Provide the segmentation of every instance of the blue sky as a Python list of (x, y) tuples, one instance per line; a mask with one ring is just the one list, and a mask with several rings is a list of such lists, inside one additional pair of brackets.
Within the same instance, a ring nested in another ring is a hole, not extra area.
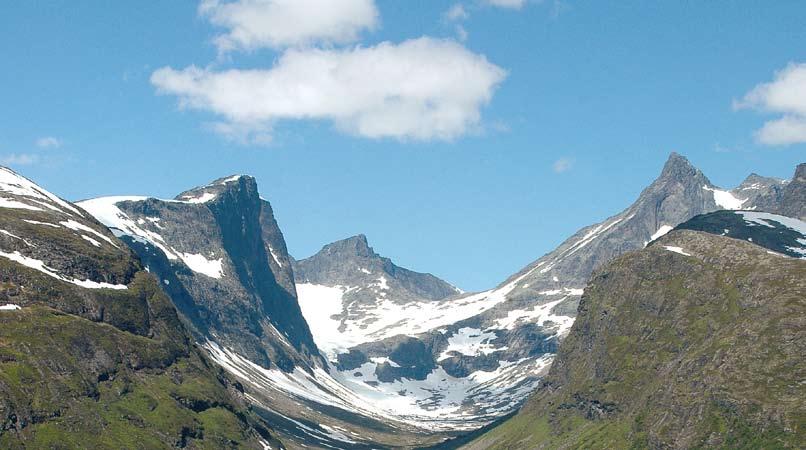
[[(234, 172), (255, 175), (263, 195), (271, 201), (293, 256), (306, 257), (331, 241), (364, 232), (377, 251), (412, 269), (432, 272), (468, 290), (489, 288), (551, 249), (577, 229), (622, 210), (656, 177), (670, 151), (683, 153), (719, 186), (733, 187), (751, 172), (788, 179), (806, 152), (806, 49), (806, 4), (799, 1), (756, 2), (530, 1), (506, 0), (427, 1), (346, 0), (334, 14), (311, 8), (288, 29), (270, 13), (239, 15), (232, 2), (207, 1), (201, 8), (199, 2), (14, 2), (2, 6), (0, 50), (5, 57), (0, 76), (0, 161), (72, 201), (101, 195), (138, 194), (169, 198), (188, 188)], [(320, 81), (316, 63), (333, 60), (348, 76)], [(313, 80), (299, 94), (287, 94), (300, 78)], [(413, 91), (401, 88), (413, 79)]]

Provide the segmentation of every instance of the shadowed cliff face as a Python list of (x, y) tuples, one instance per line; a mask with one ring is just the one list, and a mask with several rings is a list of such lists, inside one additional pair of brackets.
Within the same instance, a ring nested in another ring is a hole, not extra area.
[(157, 275), (179, 310), (191, 325), (199, 341), (211, 340), (232, 349), (265, 367), (277, 366), (286, 371), (321, 363), (318, 351), (297, 302), (291, 266), (282, 235), (274, 219), (270, 204), (260, 198), (255, 180), (247, 175), (219, 179), (208, 185), (184, 192), (171, 201), (152, 199), (97, 199), (82, 203), (114, 230), (140, 255), (148, 269)]
[(806, 163), (801, 163), (798, 166), (792, 180), (784, 189), (782, 195), (780, 208), (776, 212), (786, 216), (797, 218), (806, 222)]

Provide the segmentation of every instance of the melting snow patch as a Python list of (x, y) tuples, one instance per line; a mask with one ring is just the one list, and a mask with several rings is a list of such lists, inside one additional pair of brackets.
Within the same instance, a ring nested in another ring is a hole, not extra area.
[(25, 256), (16, 251), (13, 253), (7, 253), (0, 251), (1, 256), (30, 268), (34, 269), (54, 278), (76, 285), (86, 288), (94, 289), (103, 288), (119, 290), (127, 289), (127, 285), (113, 285), (108, 283), (96, 282), (89, 280), (80, 280), (66, 277), (57, 273), (51, 268), (45, 265), (44, 262)]
[(81, 235), (82, 238), (87, 241), (93, 245), (97, 247), (101, 247), (101, 243), (96, 240), (90, 237), (85, 235)]
[(18, 305), (14, 304), (6, 304), (1, 306), (0, 307), (0, 311), (20, 310), (22, 308)]
[(178, 253), (183, 262), (193, 271), (207, 276), (212, 278), (219, 279), (223, 276), (223, 271), (222, 258), (214, 260), (209, 260), (200, 254)]
[(0, 197), (0, 208), (21, 209), (25, 209), (35, 211), (42, 211), (42, 209), (34, 206), (11, 199)]
[(687, 256), (693, 256), (690, 254), (685, 252), (681, 247), (669, 246), (664, 246), (665, 249), (671, 252), (672, 252)]
[(742, 205), (749, 199), (739, 199), (735, 197), (729, 192), (710, 187), (706, 185), (702, 187), (704, 190), (713, 192), (714, 201), (719, 206), (728, 210), (736, 210), (741, 209)]
[(497, 338), (496, 332), (482, 332), (480, 329), (465, 327), (458, 330), (458, 332), (448, 338), (448, 346), (439, 357), (438, 361), (450, 358), (454, 352), (469, 356), (486, 355), (500, 350), (504, 350), (507, 348), (496, 348), (489, 342)]
[(769, 221), (773, 221), (793, 230), (806, 237), (806, 223), (797, 219), (768, 213), (747, 211), (738, 211), (735, 213), (741, 215), (747, 224), (765, 226), (771, 228), (775, 228), (774, 224), (769, 223)]
[(269, 250), (272, 257), (276, 264), (281, 268), (283, 267), (283, 265), (272, 247), (270, 246), (269, 245)]
[(192, 197), (186, 196), (182, 197), (182, 201), (189, 203), (196, 204), (205, 203), (210, 201), (216, 198), (216, 194), (208, 192), (203, 192), (200, 196), (196, 197)]
[(668, 225), (663, 225), (650, 237), (650, 241), (653, 241), (663, 236), (669, 232), (673, 230), (673, 227)]
[[(52, 210), (68, 214), (74, 213), (81, 217), (81, 212), (72, 205), (38, 186), (26, 178), (19, 175), (7, 168), (0, 167), (0, 192), (7, 192), (13, 195), (24, 197), (38, 204), (46, 207)], [(28, 209), (33, 210), (42, 210), (39, 208), (35, 207), (10, 199), (0, 198), (0, 207)]]
[(110, 238), (95, 230), (85, 225), (75, 221), (71, 219), (71, 220), (59, 222), (62, 226), (75, 231), (83, 231), (88, 232), (104, 240), (115, 247), (118, 247)]
[(60, 228), (60, 226), (55, 224), (33, 220), (29, 220), (25, 219), (24, 221), (28, 223), (38, 225), (47, 226), (55, 228)]

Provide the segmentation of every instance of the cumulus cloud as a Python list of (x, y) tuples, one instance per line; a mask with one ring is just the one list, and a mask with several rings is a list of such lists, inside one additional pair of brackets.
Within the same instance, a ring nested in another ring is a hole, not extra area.
[(373, 0), (238, 0), (234, 1), (202, 0), (199, 7), (199, 14), (213, 24), (227, 31), (215, 37), (214, 42), (221, 52), (240, 50), (248, 51), (263, 48), (281, 48), (321, 44), (342, 44), (355, 42), (362, 31), (376, 29), (379, 21), (379, 12)]
[(20, 153), (22, 154), (12, 154), (4, 155), (0, 156), (0, 165), (9, 166), (15, 166), (30, 165), (38, 163), (40, 159), (38, 155), (32, 154)]
[(525, 4), (527, 0), (484, 0), (485, 3), (489, 5), (499, 7), (513, 9), (521, 9)]
[(734, 109), (754, 109), (759, 111), (782, 115), (778, 118), (767, 122), (756, 133), (756, 139), (761, 143), (767, 145), (788, 145), (800, 143), (806, 143), (806, 63), (795, 64), (791, 63), (784, 69), (776, 73), (773, 81), (766, 83), (759, 84), (744, 96), (741, 100), (734, 102)]
[(265, 141), (274, 123), (283, 120), (323, 120), (331, 122), (342, 131), (363, 137), (426, 140), (436, 139), (451, 140), (466, 133), (479, 123), (482, 107), (490, 101), (496, 88), (506, 78), (506, 71), (488, 61), (484, 56), (473, 53), (455, 41), (423, 37), (396, 44), (385, 42), (373, 47), (359, 47), (339, 50), (314, 48), (287, 50), (271, 68), (264, 70), (233, 70), (217, 71), (192, 66), (178, 70), (166, 66), (152, 73), (151, 81), (161, 94), (178, 96), (180, 107), (212, 112), (223, 119), (217, 126), (219, 132), (247, 137), (256, 132)]
[(552, 170), (556, 173), (563, 173), (569, 171), (573, 167), (574, 161), (572, 158), (561, 158), (554, 162), (552, 166)]
[(37, 147), (45, 149), (56, 148), (61, 147), (62, 143), (60, 139), (53, 137), (41, 137), (35, 140), (35, 144)]

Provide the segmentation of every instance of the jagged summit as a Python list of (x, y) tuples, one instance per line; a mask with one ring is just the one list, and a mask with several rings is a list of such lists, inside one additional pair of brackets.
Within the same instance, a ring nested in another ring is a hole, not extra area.
[(671, 152), (663, 168), (659, 179), (681, 179), (693, 177), (702, 176), (702, 172), (691, 164), (688, 159), (676, 152)]
[(376, 257), (378, 256), (371, 247), (370, 247), (366, 236), (362, 234), (360, 234), (325, 245), (319, 253), (336, 254), (346, 257), (352, 256), (361, 257)]
[(232, 176), (220, 178), (206, 185), (193, 188), (183, 192), (176, 196), (175, 200), (193, 203), (205, 203), (215, 199), (227, 192), (242, 191), (253, 194), (257, 197), (257, 183), (254, 177), (247, 175), (232, 175)]
[(448, 283), (430, 274), (416, 272), (397, 266), (388, 258), (378, 255), (369, 244), (365, 235), (360, 234), (325, 245), (317, 254), (294, 263), (294, 278), (299, 282), (328, 285), (361, 286), (366, 285), (368, 281), (375, 282), (380, 276), (407, 292), (400, 296), (409, 300), (413, 297), (422, 297), (427, 299), (436, 300), (457, 294), (459, 290)]
[(780, 205), (778, 212), (786, 216), (797, 218), (806, 221), (806, 163), (802, 163), (797, 166), (792, 181), (787, 184), (783, 189)]

